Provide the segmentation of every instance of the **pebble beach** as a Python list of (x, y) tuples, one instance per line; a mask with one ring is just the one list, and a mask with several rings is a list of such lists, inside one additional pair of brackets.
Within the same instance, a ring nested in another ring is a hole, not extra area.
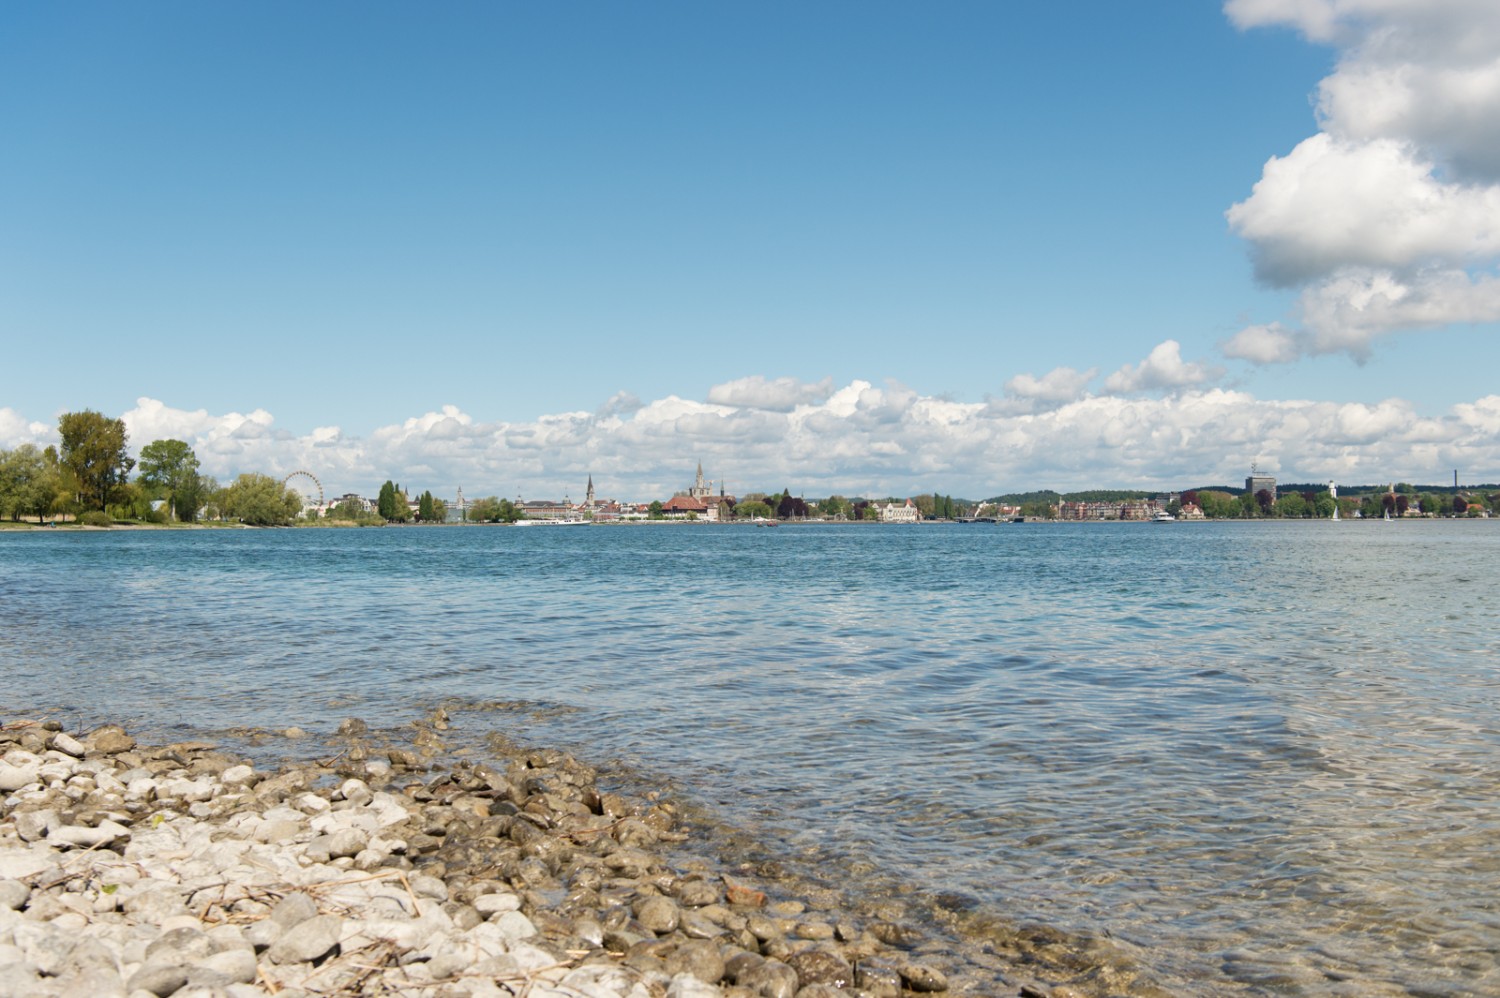
[(1131, 975), (1048, 938), (1020, 938), (964, 951), (896, 918), (839, 908), (838, 900), (759, 870), (677, 860), (694, 846), (671, 800), (601, 791), (596, 771), (565, 753), (497, 743), (484, 761), (444, 756), (442, 710), (414, 725), (407, 744), (391, 744), (351, 717), (327, 757), (266, 768), (203, 741), (145, 746), (116, 724), (71, 734), (57, 721), (13, 720), (0, 728), (0, 971), (7, 996), (249, 998), (308, 995), (515, 996), (586, 998), (824, 998), (833, 994), (885, 998), (916, 994), (1013, 995), (1036, 998), (1159, 993)]

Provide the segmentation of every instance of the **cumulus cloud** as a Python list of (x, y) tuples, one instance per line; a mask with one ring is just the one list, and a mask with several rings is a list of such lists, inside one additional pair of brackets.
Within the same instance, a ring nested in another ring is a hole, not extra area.
[[(1488, 0), (1229, 0), (1224, 10), (1242, 28), (1284, 24), (1340, 49), (1337, 67), (1318, 87), (1317, 110), (1320, 132), (1267, 163), (1250, 196), (1226, 212), (1231, 228), (1250, 243), (1257, 277), (1274, 286), (1304, 289), (1297, 308), (1302, 328), (1280, 342), (1296, 349), (1263, 350), (1263, 363), (1288, 361), (1307, 353), (1347, 352), (1361, 359), (1379, 337), (1408, 330), (1500, 320), (1496, 270), (1500, 262), (1500, 102), (1500, 5)], [(1266, 347), (1267, 336), (1249, 333), (1244, 342)]]
[[(1161, 397), (1123, 392), (1089, 395), (1026, 412), (926, 395), (895, 382), (850, 381), (819, 400), (781, 411), (665, 396), (624, 412), (564, 412), (518, 421), (484, 422), (452, 405), (443, 406), (362, 433), (327, 425), (299, 435), (281, 430), (266, 410), (212, 414), (145, 397), (125, 416), (133, 450), (167, 436), (191, 443), (208, 473), (226, 481), (246, 470), (282, 477), (301, 469), (318, 476), (330, 496), (350, 491), (372, 494), (388, 478), (450, 498), (459, 486), (468, 495), (579, 496), (590, 474), (601, 494), (649, 502), (690, 485), (698, 464), (733, 493), (789, 487), (807, 494), (912, 494), (933, 490), (976, 498), (1036, 488), (1179, 487), (1241, 481), (1252, 460), (1285, 479), (1345, 481), (1444, 480), (1453, 468), (1500, 468), (1500, 396), (1485, 396), (1437, 417), (1424, 416), (1400, 398), (1364, 404), (1258, 399), (1246, 393), (1191, 383), (1202, 366), (1184, 363), (1169, 340), (1143, 362), (1120, 371), (1118, 388), (1161, 382), (1177, 389)], [(51, 442), (49, 425), (0, 408), (0, 438), (8, 448), (22, 442)]]
[(1104, 389), (1110, 393), (1127, 394), (1150, 390), (1175, 390), (1200, 385), (1217, 379), (1223, 372), (1202, 363), (1183, 361), (1180, 352), (1180, 345), (1177, 341), (1169, 339), (1157, 345), (1139, 365), (1125, 365), (1105, 380)]
[(0, 447), (11, 449), (24, 444), (31, 444), (41, 447), (55, 444), (59, 441), (55, 423), (46, 423), (29, 419), (9, 407), (0, 407)]
[(758, 374), (714, 386), (708, 391), (707, 400), (712, 403), (773, 411), (788, 412), (799, 406), (823, 401), (833, 392), (833, 383), (830, 377), (816, 383), (805, 383), (789, 376), (770, 380)]
[(1075, 401), (1083, 396), (1089, 383), (1097, 376), (1098, 368), (1092, 368), (1082, 372), (1066, 366), (1056, 368), (1039, 378), (1029, 373), (1019, 374), (1005, 383), (1004, 390), (1007, 396), (1039, 403), (1058, 404)]
[(1241, 330), (1222, 345), (1223, 353), (1228, 357), (1248, 360), (1258, 364), (1283, 363), (1295, 360), (1303, 352), (1298, 331), (1288, 329), (1278, 321), (1267, 324), (1253, 325)]

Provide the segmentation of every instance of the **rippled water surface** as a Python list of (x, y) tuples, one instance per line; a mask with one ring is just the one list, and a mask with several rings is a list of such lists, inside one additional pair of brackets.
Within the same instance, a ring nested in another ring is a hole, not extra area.
[(618, 758), (670, 778), (729, 819), (823, 856), (872, 859), (885, 871), (984, 910), (1147, 946), (1165, 984), (1205, 994), (1500, 994), (1500, 611), (1500, 523), (1460, 522), (722, 528), (699, 526), (526, 530), (500, 528), (0, 534), (0, 716), (59, 708), (73, 724), (120, 720), (144, 730), (333, 725), (349, 714), (396, 725), (442, 699), (528, 701), (527, 740), (569, 746), (590, 759)]

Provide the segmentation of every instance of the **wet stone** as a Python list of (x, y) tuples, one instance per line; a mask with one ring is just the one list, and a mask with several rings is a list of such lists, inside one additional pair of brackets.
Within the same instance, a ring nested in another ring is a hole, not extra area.
[(838, 988), (845, 988), (853, 985), (853, 969), (847, 962), (835, 954), (821, 950), (807, 950), (790, 956), (786, 962), (797, 974), (800, 982), (804, 985), (811, 984), (828, 984)]
[(917, 992), (933, 992), (946, 991), (949, 985), (945, 976), (935, 968), (921, 964), (910, 963), (899, 966), (900, 977), (908, 989)]
[(735, 983), (764, 998), (793, 998), (799, 988), (799, 979), (796, 971), (786, 964), (775, 960), (768, 960), (760, 965), (748, 968), (738, 975)]
[(900, 974), (893, 965), (877, 961), (863, 961), (856, 967), (854, 983), (856, 987), (868, 993), (874, 998), (898, 998), (902, 985)]
[(725, 976), (725, 962), (716, 944), (702, 940), (690, 940), (680, 945), (666, 959), (666, 973), (675, 976), (685, 974), (710, 984), (719, 982)]
[(642, 926), (659, 935), (667, 934), (676, 930), (680, 922), (680, 910), (675, 902), (668, 898), (659, 895), (645, 900), (636, 908), (636, 917)]

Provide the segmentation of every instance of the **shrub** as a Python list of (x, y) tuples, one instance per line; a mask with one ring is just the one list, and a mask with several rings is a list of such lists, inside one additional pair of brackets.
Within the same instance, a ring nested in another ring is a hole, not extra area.
[(86, 526), (101, 527), (107, 527), (112, 526), (114, 521), (108, 514), (102, 511), (95, 510), (84, 513), (78, 518), (78, 522), (82, 525)]

